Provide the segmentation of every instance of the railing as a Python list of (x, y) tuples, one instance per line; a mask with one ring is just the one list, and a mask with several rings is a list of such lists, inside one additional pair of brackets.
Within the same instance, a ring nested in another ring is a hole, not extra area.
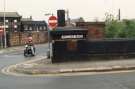
[[(71, 42), (67, 40), (59, 41), (55, 41), (53, 44), (53, 56), (52, 60), (55, 62), (59, 61), (63, 61), (67, 60), (69, 61), (76, 60), (80, 60), (78, 59), (84, 60), (88, 58), (88, 60), (91, 56), (96, 55), (104, 55), (105, 57), (107, 56), (112, 57), (120, 55), (118, 56), (124, 56), (135, 55), (135, 39), (107, 39), (105, 40), (98, 40), (94, 41), (80, 40), (76, 41), (76, 45), (75, 43), (70, 46), (68, 44), (68, 42)], [(76, 50), (70, 50), (71, 48), (68, 47), (72, 47), (72, 49), (74, 49)], [(76, 48), (73, 48), (74, 47)]]

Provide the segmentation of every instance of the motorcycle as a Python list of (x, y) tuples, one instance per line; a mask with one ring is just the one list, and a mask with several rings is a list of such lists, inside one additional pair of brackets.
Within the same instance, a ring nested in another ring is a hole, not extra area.
[(33, 46), (29, 45), (25, 45), (24, 55), (25, 57), (30, 56), (35, 56), (35, 48)]

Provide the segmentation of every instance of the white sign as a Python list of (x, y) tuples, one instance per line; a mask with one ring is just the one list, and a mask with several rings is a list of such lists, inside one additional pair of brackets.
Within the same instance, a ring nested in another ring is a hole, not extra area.
[(85, 37), (82, 35), (62, 35), (61, 38), (64, 39), (76, 39), (74, 38), (78, 39), (76, 38), (80, 39)]

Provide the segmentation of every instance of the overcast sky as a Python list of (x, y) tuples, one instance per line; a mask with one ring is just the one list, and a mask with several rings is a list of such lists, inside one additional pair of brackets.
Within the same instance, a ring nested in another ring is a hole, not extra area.
[[(135, 0), (6, 0), (6, 11), (11, 11), (9, 12), (15, 11), (20, 12), (18, 13), (24, 17), (30, 17), (28, 16), (32, 15), (34, 19), (38, 20), (45, 19), (46, 21), (47, 17), (44, 16), (45, 13), (49, 13), (50, 12), (56, 14), (56, 10), (59, 9), (69, 9), (70, 15), (71, 18), (82, 17), (86, 20), (88, 21), (93, 20), (96, 18), (100, 19), (98, 20), (103, 20), (106, 12), (113, 13), (116, 17), (119, 7), (121, 10), (122, 18), (127, 18), (132, 19), (130, 18), (135, 18)], [(5, 0), (0, 0), (0, 11), (3, 11), (3, 1)]]

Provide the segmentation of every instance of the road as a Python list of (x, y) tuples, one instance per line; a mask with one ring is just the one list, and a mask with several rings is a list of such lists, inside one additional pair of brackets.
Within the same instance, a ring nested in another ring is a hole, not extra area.
[[(0, 89), (135, 89), (135, 72), (127, 72), (125, 73), (110, 73), (91, 75), (91, 73), (89, 73), (86, 75), (68, 76), (54, 76), (30, 77), (19, 77), (15, 76), (5, 75), (1, 73), (0, 74)], [(3, 54), (5, 55), (0, 55), (0, 69), (1, 69), (6, 66), (13, 64), (14, 64), (27, 60), (31, 60), (31, 59), (23, 57), (23, 53), (21, 52), (13, 52), (15, 53)], [(37, 47), (38, 55), (45, 55), (46, 49), (47, 49), (47, 45), (41, 45)]]
[[(0, 54), (0, 68), (13, 64), (14, 64), (24, 61), (33, 59), (35, 57), (24, 57), (23, 55), (23, 51), (16, 51), (18, 52), (14, 52), (5, 54)], [(47, 55), (46, 54), (48, 46), (47, 44), (43, 44), (41, 45), (36, 45), (36, 52), (37, 56)]]

